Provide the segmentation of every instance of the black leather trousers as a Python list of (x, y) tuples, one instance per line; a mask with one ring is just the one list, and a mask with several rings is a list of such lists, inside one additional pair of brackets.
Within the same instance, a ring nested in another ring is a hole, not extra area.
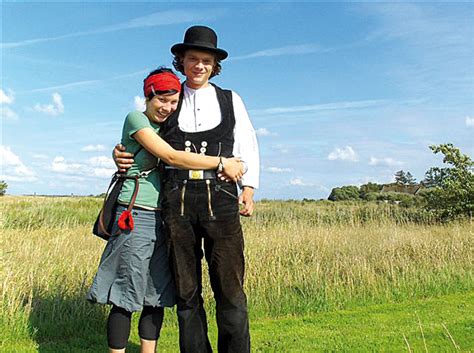
[(183, 180), (169, 179), (164, 182), (162, 194), (163, 217), (170, 241), (170, 258), (177, 291), (177, 307), (180, 336), (180, 349), (182, 353), (212, 352), (207, 333), (207, 322), (202, 300), (202, 277), (201, 260), (203, 256), (202, 243), (204, 241), (204, 254), (208, 264), (211, 284), (216, 302), (216, 317), (218, 329), (218, 351), (222, 353), (226, 352), (245, 353), (250, 351), (250, 342), (246, 295), (243, 290), (244, 272), (244, 241), (239, 216), (239, 207), (237, 199), (237, 188), (235, 184), (220, 182), (215, 179), (207, 180)]

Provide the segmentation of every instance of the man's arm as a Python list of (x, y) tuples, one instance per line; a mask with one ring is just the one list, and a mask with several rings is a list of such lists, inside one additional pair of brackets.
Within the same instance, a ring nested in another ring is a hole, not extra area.
[(133, 165), (134, 161), (133, 159), (134, 155), (133, 153), (126, 152), (125, 153), (126, 149), (122, 144), (117, 144), (114, 149), (112, 155), (119, 172), (125, 172)]
[(233, 155), (242, 159), (247, 164), (247, 171), (243, 176), (241, 182), (242, 188), (242, 192), (239, 198), (239, 202), (244, 206), (239, 213), (243, 216), (251, 216), (254, 210), (254, 189), (257, 189), (259, 185), (259, 154), (258, 145), (255, 132), (250, 120), (246, 109), (240, 96), (233, 92), (233, 102), (235, 119)]
[(253, 187), (248, 186), (244, 186), (242, 192), (239, 196), (239, 204), (243, 204), (244, 207), (240, 210), (240, 215), (250, 217), (252, 214), (254, 210), (254, 202), (253, 198), (254, 194), (254, 190)]

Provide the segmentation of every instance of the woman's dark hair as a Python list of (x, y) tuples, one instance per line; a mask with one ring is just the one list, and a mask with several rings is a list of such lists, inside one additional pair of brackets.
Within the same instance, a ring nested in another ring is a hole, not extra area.
[[(185, 75), (183, 61), (185, 55), (185, 51), (181, 52), (177, 52), (174, 56), (173, 63), (173, 67), (178, 71), (184, 75)], [(220, 74), (222, 68), (219, 60), (215, 57), (215, 62), (212, 73), (211, 72), (210, 78), (211, 78)], [(213, 53), (209, 51), (209, 53)]]
[[(166, 72), (170, 73), (175, 74), (172, 69), (162, 66), (161, 66), (149, 73), (143, 82), (144, 82), (151, 76), (162, 73)], [(155, 90), (155, 93), (160, 95), (173, 94), (177, 93), (179, 91), (175, 90)], [(146, 98), (150, 99), (151, 100), (155, 95), (152, 91)]]

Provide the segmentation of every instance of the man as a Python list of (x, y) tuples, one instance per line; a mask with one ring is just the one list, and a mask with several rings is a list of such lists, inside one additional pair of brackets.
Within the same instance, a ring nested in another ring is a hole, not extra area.
[[(193, 26), (186, 31), (183, 42), (172, 47), (175, 68), (186, 76), (181, 98), (177, 110), (165, 123), (160, 134), (174, 148), (190, 152), (227, 157), (232, 155), (243, 159), (249, 169), (241, 180), (242, 192), (238, 197), (236, 184), (224, 182), (214, 171), (183, 171), (166, 166), (164, 172), (162, 197), (163, 217), (170, 240), (170, 255), (177, 291), (178, 302), (177, 307), (180, 335), (180, 350), (187, 353), (212, 352), (207, 333), (207, 321), (203, 305), (201, 275), (202, 241), (204, 241), (204, 253), (209, 266), (209, 273), (216, 304), (216, 317), (218, 328), (218, 352), (250, 352), (250, 342), (246, 298), (243, 288), (244, 272), (243, 237), (239, 215), (251, 216), (254, 208), (254, 188), (258, 188), (259, 168), (258, 148), (255, 133), (241, 98), (235, 93), (210, 84), (208, 79), (220, 73), (221, 67), (220, 62), (228, 56), (227, 52), (217, 47), (217, 35), (212, 29), (204, 26)], [(114, 155), (119, 167), (127, 166), (122, 157), (128, 156), (115, 150)], [(239, 202), (243, 207), (239, 212)]]

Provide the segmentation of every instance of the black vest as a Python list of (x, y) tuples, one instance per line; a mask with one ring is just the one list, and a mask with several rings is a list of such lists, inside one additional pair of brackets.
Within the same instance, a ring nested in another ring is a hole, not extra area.
[(182, 131), (178, 125), (178, 119), (183, 100), (184, 88), (184, 83), (183, 85), (177, 109), (162, 125), (160, 131), (160, 136), (176, 150), (182, 150), (195, 153), (200, 153), (212, 156), (232, 157), (234, 141), (234, 134), (235, 118), (232, 97), (232, 92), (229, 90), (224, 90), (213, 84), (215, 89), (221, 113), (221, 123), (213, 129), (200, 132), (191, 133)]

